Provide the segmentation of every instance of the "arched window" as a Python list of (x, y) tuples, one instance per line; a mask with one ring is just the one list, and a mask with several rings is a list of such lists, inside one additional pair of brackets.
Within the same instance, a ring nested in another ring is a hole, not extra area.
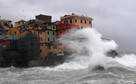
[(81, 22), (82, 24), (82, 19)]
[(89, 24), (91, 24), (91, 21), (89, 21)]
[(16, 36), (16, 32), (15, 30), (15, 34)]
[(86, 25), (86, 20), (84, 22)]
[(50, 41), (49, 37), (48, 39), (48, 43)]
[(70, 23), (72, 23), (72, 19), (70, 19)]
[(75, 23), (77, 23), (77, 19), (75, 19)]

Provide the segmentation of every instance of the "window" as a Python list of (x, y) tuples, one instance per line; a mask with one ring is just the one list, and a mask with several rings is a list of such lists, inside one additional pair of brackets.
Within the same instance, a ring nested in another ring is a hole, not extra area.
[(49, 31), (47, 33), (49, 36)]
[(48, 43), (50, 39), (48, 37)]
[(64, 24), (68, 24), (68, 21), (64, 21)]
[(42, 38), (40, 38), (40, 41), (42, 41)]
[(15, 30), (15, 34), (16, 36), (16, 32)]
[(89, 21), (89, 24), (91, 24), (91, 21)]
[(62, 34), (62, 31), (60, 31), (60, 34)]
[(55, 29), (55, 26), (53, 26), (53, 29)]
[(9, 34), (11, 35), (11, 30)]
[(86, 25), (86, 20), (84, 22)]
[(41, 48), (40, 51), (41, 52), (42, 52)]
[(77, 19), (75, 19), (75, 23), (77, 23)]
[(82, 19), (81, 22), (82, 24)]
[(53, 34), (54, 36), (54, 31)]
[(72, 20), (70, 18), (70, 23), (72, 23)]

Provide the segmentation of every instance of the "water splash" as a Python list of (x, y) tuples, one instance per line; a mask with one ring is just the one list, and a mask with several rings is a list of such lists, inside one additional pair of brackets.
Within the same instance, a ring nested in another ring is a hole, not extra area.
[(117, 62), (123, 65), (130, 67), (136, 67), (136, 55), (132, 54), (126, 55), (128, 54), (124, 55), (121, 57), (117, 57), (115, 58), (116, 62)]
[[(135, 66), (136, 64), (133, 59), (134, 57), (136, 61), (136, 58), (133, 54), (133, 58), (127, 59), (128, 57), (129, 56), (119, 57), (114, 58), (106, 56), (106, 54), (105, 53), (111, 50), (117, 50), (115, 49), (119, 46), (112, 40), (106, 40), (102, 39), (102, 35), (93, 28), (85, 28), (80, 30), (79, 30), (74, 33), (67, 36), (66, 35), (59, 40), (63, 42), (62, 43), (66, 45), (68, 49), (70, 49), (73, 54), (70, 56), (69, 56), (68, 60), (64, 63), (53, 68), (53, 70), (66, 70), (81, 69), (88, 68), (88, 66), (91, 70), (97, 68), (99, 66), (104, 67), (104, 69), (106, 69), (110, 67), (115, 65), (120, 66), (119, 64), (126, 66)], [(129, 64), (127, 63), (131, 61), (134, 61)]]

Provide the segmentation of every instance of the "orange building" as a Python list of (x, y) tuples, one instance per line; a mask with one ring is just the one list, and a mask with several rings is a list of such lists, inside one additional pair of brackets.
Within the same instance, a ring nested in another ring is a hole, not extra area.
[(66, 15), (62, 17), (60, 17), (61, 21), (59, 22), (66, 24), (67, 26), (67, 24), (71, 25), (75, 25), (79, 26), (79, 28), (93, 27), (92, 26), (92, 20), (94, 20), (90, 17), (85, 16), (81, 16), (73, 14), (71, 15)]
[(9, 29), (7, 33), (7, 34), (12, 35), (20, 35), (20, 34), (19, 30), (14, 27), (13, 27)]
[(39, 29), (35, 29), (33, 32), (33, 34), (39, 36), (40, 42), (40, 53), (42, 58), (46, 58), (44, 57), (47, 56), (49, 50), (47, 44), (46, 45), (46, 40), (45, 35), (46, 37), (46, 32), (41, 28)]
[(41, 58), (45, 58), (46, 57), (49, 50), (49, 49), (46, 43), (45, 35), (45, 31), (43, 31), (41, 27), (37, 27), (39, 28), (36, 28), (33, 30), (28, 29), (30, 30), (26, 30), (22, 33), (20, 34), (22, 35), (26, 35), (31, 33), (39, 37), (40, 41), (40, 46), (39, 44), (40, 48), (40, 54)]

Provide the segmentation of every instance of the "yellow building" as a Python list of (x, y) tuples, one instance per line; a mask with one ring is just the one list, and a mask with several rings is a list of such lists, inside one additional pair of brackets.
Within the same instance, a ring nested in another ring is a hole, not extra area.
[(71, 15), (66, 15), (62, 17), (60, 17), (61, 21), (61, 23), (66, 24), (77, 25), (80, 27), (78, 28), (92, 27), (92, 21), (93, 19), (91, 17), (83, 16), (73, 14)]
[(20, 34), (19, 30), (14, 27), (13, 27), (9, 29), (7, 33), (7, 34), (12, 35), (20, 35)]
[[(62, 43), (61, 45), (51, 45), (49, 51), (49, 52), (53, 52), (52, 53), (57, 55), (59, 53), (63, 53), (68, 51), (66, 47), (66, 45), (65, 47)], [(55, 47), (54, 48), (54, 46), (55, 46)]]
[(15, 23), (15, 27), (18, 27), (25, 24), (27, 22), (25, 20), (21, 20), (16, 22)]

